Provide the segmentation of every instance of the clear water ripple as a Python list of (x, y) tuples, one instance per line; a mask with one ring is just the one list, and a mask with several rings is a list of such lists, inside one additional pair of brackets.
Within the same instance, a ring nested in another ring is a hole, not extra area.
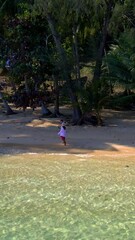
[[(87, 158), (83, 161), (79, 161), (77, 156), (59, 156), (55, 155), (31, 156), (27, 158), (24, 156), (5, 156), (0, 159), (1, 164), (0, 173), (0, 188), (1, 192), (0, 203), (0, 240), (56, 240), (107, 240), (134, 240), (135, 232), (135, 164), (133, 160), (118, 159), (114, 160)], [(126, 164), (131, 165), (127, 170)]]

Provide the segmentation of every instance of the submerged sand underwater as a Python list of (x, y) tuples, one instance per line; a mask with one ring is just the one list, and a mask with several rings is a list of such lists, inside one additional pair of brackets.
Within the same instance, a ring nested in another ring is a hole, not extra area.
[(75, 240), (94, 239), (119, 240), (134, 239), (135, 213), (135, 157), (131, 156), (127, 157), (113, 156), (99, 156), (71, 154), (37, 154), (3, 155), (0, 159), (0, 186), (1, 190), (0, 205), (0, 240), (11, 239), (19, 239), (40, 240), (44, 239)]

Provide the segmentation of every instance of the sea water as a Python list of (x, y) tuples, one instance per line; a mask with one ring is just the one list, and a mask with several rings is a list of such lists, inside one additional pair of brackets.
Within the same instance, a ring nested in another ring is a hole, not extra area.
[(104, 157), (100, 156), (99, 157), (75, 155), (47, 155), (49, 154), (27, 155), (23, 154), (14, 156), (4, 156), (0, 157), (0, 240), (135, 240), (135, 158)]

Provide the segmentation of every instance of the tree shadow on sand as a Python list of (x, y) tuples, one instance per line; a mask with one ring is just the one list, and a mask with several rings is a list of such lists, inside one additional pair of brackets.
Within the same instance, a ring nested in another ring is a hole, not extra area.
[(134, 112), (115, 112), (108, 110), (110, 111), (104, 111), (103, 118), (105, 114), (106, 119), (105, 120), (105, 127), (97, 127), (82, 125), (84, 126), (67, 126), (68, 135), (67, 138), (67, 146), (63, 146), (57, 134), (58, 131), (59, 119), (39, 119), (38, 115), (36, 116), (18, 116), (19, 114), (7, 118), (5, 117), (1, 117), (0, 122), (1, 131), (0, 142), (0, 155), (10, 154), (31, 153), (54, 153), (61, 154), (59, 153), (72, 154), (90, 154), (97, 151), (119, 152), (119, 148), (129, 148), (133, 149), (135, 145), (135, 141), (134, 126), (135, 123)]

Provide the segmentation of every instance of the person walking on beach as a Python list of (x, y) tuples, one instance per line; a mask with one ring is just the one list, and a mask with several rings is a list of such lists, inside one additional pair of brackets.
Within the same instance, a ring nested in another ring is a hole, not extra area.
[(66, 127), (63, 121), (60, 128), (60, 132), (59, 130), (58, 134), (60, 137), (65, 146), (66, 146), (66, 133), (67, 135)]

